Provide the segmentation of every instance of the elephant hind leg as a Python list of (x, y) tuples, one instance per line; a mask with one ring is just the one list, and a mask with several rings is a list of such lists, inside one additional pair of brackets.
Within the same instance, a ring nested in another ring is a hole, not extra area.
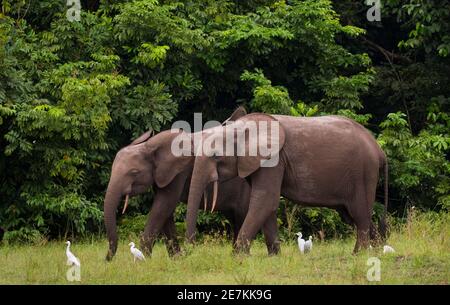
[(233, 236), (233, 249), (236, 250), (237, 241), (238, 235), (244, 221), (245, 217), (245, 215), (241, 215), (240, 213), (236, 212), (234, 213), (234, 217), (230, 217), (230, 219), (232, 224)]
[(148, 219), (147, 223), (144, 229), (144, 231), (140, 238), (140, 245), (141, 249), (145, 255), (150, 256), (151, 256), (153, 248), (154, 245), (158, 236), (159, 235), (152, 230), (151, 231), (152, 225)]
[(372, 220), (373, 207), (375, 200), (378, 177), (378, 170), (371, 170), (370, 164), (362, 171), (361, 183), (356, 185), (353, 200), (348, 209), (349, 213), (355, 222), (357, 229), (357, 241), (355, 247), (354, 252), (358, 251), (362, 248), (368, 248), (369, 244), (377, 240), (378, 236), (377, 231)]
[(370, 219), (370, 227), (369, 232), (370, 238), (370, 242), (372, 246), (376, 246), (380, 245), (382, 241), (381, 236), (372, 219), (373, 209), (373, 208), (375, 201), (376, 195), (376, 191), (378, 176), (374, 174), (366, 181), (366, 197), (367, 207)]
[(372, 220), (370, 228), (370, 237), (372, 246), (376, 247), (381, 245), (383, 241), (382, 237), (379, 231), (373, 222)]
[[(377, 229), (374, 224), (373, 221), (370, 221), (369, 235), (370, 239), (370, 244), (372, 244), (372, 246), (377, 246), (380, 242), (380, 236)], [(340, 208), (336, 209), (341, 218), (343, 222), (349, 225), (353, 226), (355, 225), (355, 221), (354, 221), (345, 207)]]
[(370, 229), (368, 225), (367, 227), (366, 224), (362, 223), (359, 225), (359, 227), (357, 223), (357, 239), (354, 250), (352, 251), (356, 254), (358, 252), (362, 249), (367, 249), (369, 245), (369, 239), (368, 237)]
[(368, 248), (369, 244), (369, 240), (370, 228), (371, 221), (369, 217), (365, 215), (359, 215), (354, 217), (355, 221), (357, 233), (357, 237), (355, 246), (353, 252), (353, 253), (357, 253), (359, 250)]
[(167, 220), (162, 229), (163, 233), (166, 237), (164, 239), (169, 256), (171, 257), (175, 256), (180, 253), (180, 249), (176, 234), (176, 228), (175, 223), (172, 214)]
[(269, 256), (270, 255), (276, 255), (280, 253), (280, 242), (278, 238), (278, 233), (277, 216), (276, 212), (273, 212), (267, 219), (263, 226), (263, 232)]
[(357, 239), (353, 253), (357, 253), (359, 250), (368, 248), (369, 244), (371, 227), (372, 222), (371, 217), (372, 210), (367, 202), (367, 198), (364, 190), (356, 191), (354, 198), (350, 203), (348, 207), (348, 211), (356, 226), (357, 234)]
[(349, 213), (346, 207), (340, 207), (336, 209), (336, 210), (340, 216), (343, 222), (349, 225), (353, 226), (354, 224), (354, 222)]

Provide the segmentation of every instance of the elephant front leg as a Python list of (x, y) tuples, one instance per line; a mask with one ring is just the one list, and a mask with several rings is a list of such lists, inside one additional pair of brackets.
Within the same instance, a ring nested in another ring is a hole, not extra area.
[(163, 228), (163, 232), (165, 236), (165, 242), (168, 253), (170, 257), (177, 256), (180, 252), (180, 247), (177, 239), (175, 221), (174, 223), (173, 215), (171, 215), (167, 220)]
[[(259, 230), (261, 230), (266, 222), (269, 228), (273, 229), (274, 225), (276, 226), (276, 212), (279, 205), (280, 192), (284, 168), (280, 165), (270, 168), (262, 168), (255, 173), (251, 178), (252, 186), (249, 209), (237, 239), (236, 252), (249, 253), (251, 241), (253, 240)], [(271, 234), (271, 246), (273, 246), (274, 236)], [(271, 215), (272, 219), (267, 222)], [(276, 247), (272, 250), (276, 252)]]

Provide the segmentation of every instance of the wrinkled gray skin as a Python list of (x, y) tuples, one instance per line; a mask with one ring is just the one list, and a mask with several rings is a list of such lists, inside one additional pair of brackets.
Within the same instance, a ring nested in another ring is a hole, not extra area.
[[(173, 134), (169, 129), (150, 138), (150, 132), (146, 133), (118, 152), (113, 163), (111, 175), (104, 202), (104, 216), (109, 246), (107, 260), (111, 260), (117, 249), (118, 238), (117, 234), (116, 215), (117, 208), (127, 194), (131, 197), (145, 192), (152, 185), (154, 189), (154, 199), (150, 214), (141, 241), (141, 248), (145, 253), (150, 254), (154, 243), (160, 233), (164, 233), (166, 246), (170, 256), (179, 252), (179, 246), (177, 241), (173, 213), (178, 202), (182, 201), (186, 202), (194, 160), (193, 156), (177, 157), (171, 153), (172, 140), (182, 132), (177, 129)], [(235, 240), (248, 209), (250, 189), (248, 183), (243, 179), (238, 177), (220, 185), (217, 197), (217, 202), (215, 210), (221, 211), (233, 225), (234, 236)], [(238, 108), (228, 120), (231, 121), (246, 114), (244, 108)], [(208, 196), (208, 210), (212, 209), (213, 193), (212, 187), (208, 186), (207, 192)], [(266, 238), (269, 249), (276, 248), (273, 244), (279, 241), (274, 237), (266, 234)]]
[[(346, 221), (357, 226), (357, 239), (354, 251), (367, 247), (370, 239), (375, 239), (377, 234), (371, 219), (376, 190), (380, 171), (384, 169), (385, 179), (385, 210), (387, 206), (387, 160), (384, 153), (370, 133), (361, 125), (347, 118), (336, 116), (327, 116), (310, 118), (252, 113), (237, 120), (232, 124), (225, 127), (219, 127), (201, 132), (204, 140), (213, 137), (224, 138), (227, 129), (244, 122), (276, 121), (280, 123), (279, 134), (280, 144), (278, 165), (271, 167), (261, 167), (260, 162), (266, 159), (259, 154), (255, 156), (217, 156), (212, 148), (208, 154), (213, 157), (204, 156), (196, 156), (190, 187), (188, 203), (186, 236), (189, 241), (194, 240), (197, 214), (201, 196), (205, 186), (216, 180), (223, 182), (236, 177), (246, 178), (251, 183), (251, 193), (249, 210), (237, 238), (237, 251), (249, 252), (250, 244), (261, 227), (268, 223), (272, 223), (273, 235), (277, 235), (276, 213), (281, 195), (296, 203), (306, 206), (326, 207), (336, 209)], [(249, 141), (256, 138), (244, 133), (240, 136), (235, 133), (234, 138), (244, 137), (247, 154)], [(380, 226), (381, 235), (385, 237), (385, 215)]]

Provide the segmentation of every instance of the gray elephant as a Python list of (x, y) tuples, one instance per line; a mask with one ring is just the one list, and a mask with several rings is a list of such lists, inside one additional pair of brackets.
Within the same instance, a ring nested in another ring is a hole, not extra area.
[[(116, 213), (119, 203), (125, 198), (124, 212), (128, 202), (128, 198), (145, 192), (152, 185), (154, 189), (154, 199), (150, 214), (141, 241), (141, 247), (147, 254), (151, 253), (153, 245), (160, 232), (164, 233), (167, 250), (171, 256), (179, 251), (173, 215), (176, 205), (181, 201), (186, 201), (194, 162), (194, 156), (175, 156), (171, 150), (171, 145), (174, 138), (181, 134), (182, 130), (166, 130), (152, 137), (149, 131), (118, 152), (113, 163), (110, 179), (104, 201), (104, 217), (109, 246), (107, 260), (111, 260), (117, 249), (117, 237)], [(233, 226), (235, 241), (248, 209), (250, 189), (248, 183), (243, 179), (238, 177), (221, 184), (219, 190), (210, 186), (206, 193), (208, 198), (204, 197), (204, 208), (221, 211), (227, 218)], [(239, 107), (227, 121), (232, 121), (246, 114), (245, 109)], [(278, 248), (272, 244), (278, 242), (270, 234), (266, 234), (269, 249)]]
[[(356, 225), (357, 237), (354, 253), (362, 247), (367, 247), (369, 242), (376, 234), (372, 221), (372, 213), (380, 171), (384, 171), (385, 179), (385, 212), (387, 207), (388, 166), (386, 157), (374, 138), (364, 127), (350, 119), (337, 116), (326, 116), (309, 118), (253, 113), (242, 117), (229, 125), (203, 131), (202, 135), (203, 143), (220, 143), (214, 147), (202, 147), (203, 153), (197, 151), (191, 182), (188, 201), (186, 238), (190, 241), (194, 240), (197, 214), (202, 193), (209, 184), (215, 181), (224, 182), (237, 177), (248, 179), (251, 186), (249, 210), (237, 238), (237, 251), (249, 252), (250, 244), (261, 227), (271, 224), (272, 236), (277, 234), (276, 213), (281, 195), (296, 203), (306, 206), (326, 207), (335, 209), (348, 221)], [(217, 149), (227, 146), (226, 139), (231, 139), (237, 143), (242, 143), (243, 151), (238, 152), (239, 145), (234, 144), (234, 155), (225, 155)], [(263, 143), (276, 150), (272, 155), (262, 154)], [(385, 214), (380, 221), (380, 234), (385, 236)], [(257, 130), (256, 135), (249, 132), (248, 126), (256, 126)], [(253, 145), (257, 145), (257, 154), (250, 154)], [(265, 126), (268, 132), (261, 140)], [(269, 167), (267, 162), (277, 161)]]

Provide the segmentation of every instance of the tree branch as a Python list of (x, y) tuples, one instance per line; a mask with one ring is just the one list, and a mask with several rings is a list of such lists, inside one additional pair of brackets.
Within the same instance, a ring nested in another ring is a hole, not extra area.
[(394, 59), (405, 62), (405, 63), (410, 64), (414, 62), (409, 58), (389, 51), (384, 48), (376, 43), (364, 37), (362, 37), (364, 43), (368, 44), (371, 47), (377, 50), (383, 54), (386, 58), (388, 62), (392, 64)]

